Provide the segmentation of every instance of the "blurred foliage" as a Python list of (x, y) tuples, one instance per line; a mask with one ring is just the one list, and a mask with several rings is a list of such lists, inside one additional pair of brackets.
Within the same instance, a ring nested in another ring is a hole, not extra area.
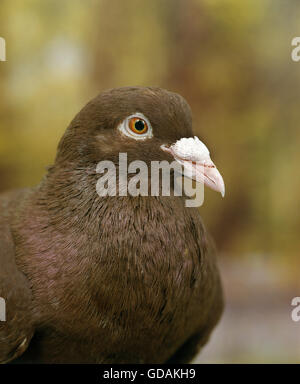
[(213, 158), (224, 176), (227, 188), (225, 201), (212, 191), (206, 190), (206, 200), (201, 210), (204, 220), (216, 239), (219, 248), (227, 255), (262, 254), (287, 264), (298, 256), (300, 220), (299, 198), (300, 182), (298, 167), (300, 162), (298, 117), (299, 103), (300, 64), (291, 61), (291, 39), (299, 34), (300, 5), (298, 0), (135, 0), (99, 0), (95, 1), (63, 0), (0, 0), (0, 35), (6, 39), (8, 61), (0, 63), (0, 190), (37, 184), (45, 172), (45, 167), (53, 162), (58, 141), (71, 119), (87, 101), (104, 89), (128, 85), (150, 85), (164, 87), (182, 94), (193, 108), (195, 133), (211, 148)]

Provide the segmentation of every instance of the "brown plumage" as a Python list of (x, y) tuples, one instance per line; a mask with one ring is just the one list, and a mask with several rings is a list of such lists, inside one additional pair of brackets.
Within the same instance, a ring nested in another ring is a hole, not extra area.
[[(171, 155), (161, 150), (161, 144), (171, 144), (182, 138), (193, 136), (190, 110), (184, 99), (178, 95), (158, 88), (135, 88), (113, 89), (103, 93), (89, 103), (74, 119), (59, 144), (56, 161), (38, 187), (0, 196), (0, 296), (7, 300), (7, 322), (0, 322), (0, 362), (13, 360), (26, 351), (17, 361), (54, 363), (157, 363), (190, 361), (205, 343), (221, 315), (223, 304), (221, 285), (216, 265), (214, 248), (202, 223), (198, 209), (185, 207), (184, 197), (131, 197), (99, 197), (96, 191), (97, 180), (96, 165), (101, 160), (110, 160), (117, 164), (119, 152), (127, 152), (129, 161), (142, 160), (148, 164), (153, 160), (172, 160)], [(153, 129), (153, 138), (138, 141), (121, 134), (117, 127), (125, 118), (138, 111), (148, 117)]]

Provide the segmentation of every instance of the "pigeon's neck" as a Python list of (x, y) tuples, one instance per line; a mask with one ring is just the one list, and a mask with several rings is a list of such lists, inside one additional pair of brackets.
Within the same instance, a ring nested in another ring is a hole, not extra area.
[(55, 226), (61, 230), (69, 229), (73, 231), (83, 232), (88, 232), (97, 236), (99, 233), (103, 233), (103, 228), (108, 224), (114, 226), (110, 229), (115, 230), (121, 222), (120, 230), (129, 225), (135, 225), (140, 222), (153, 219), (154, 215), (159, 215), (163, 221), (163, 215), (174, 215), (177, 206), (182, 207), (185, 201), (180, 197), (142, 196), (108, 196), (104, 197), (98, 195), (96, 188), (99, 177), (94, 169), (81, 168), (71, 170), (65, 169), (50, 169), (49, 174), (42, 183), (39, 190), (38, 204), (48, 219), (50, 224)]
[(97, 175), (95, 169), (89, 168), (56, 168), (55, 166), (50, 168), (47, 175), (40, 185), (36, 199), (40, 212), (43, 212), (52, 225), (62, 228), (80, 228), (81, 231), (93, 221), (95, 225), (103, 203), (98, 195), (96, 191)]

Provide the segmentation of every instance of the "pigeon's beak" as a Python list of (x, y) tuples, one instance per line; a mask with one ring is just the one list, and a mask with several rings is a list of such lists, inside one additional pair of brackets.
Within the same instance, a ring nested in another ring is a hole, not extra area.
[(183, 166), (183, 175), (197, 181), (203, 183), (214, 190), (221, 193), (223, 198), (225, 195), (225, 185), (222, 177), (215, 165), (212, 161), (208, 150), (204, 143), (200, 141), (198, 137), (192, 138), (182, 138), (172, 145), (162, 145), (161, 149), (171, 154), (177, 162)]

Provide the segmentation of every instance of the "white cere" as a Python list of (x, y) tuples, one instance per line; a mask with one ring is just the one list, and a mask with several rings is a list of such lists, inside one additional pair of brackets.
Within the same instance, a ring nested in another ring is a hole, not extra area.
[(183, 138), (179, 140), (174, 144), (170, 148), (175, 156), (185, 160), (196, 161), (202, 161), (206, 160), (210, 158), (210, 152), (206, 146), (199, 138), (195, 136), (194, 138)]

